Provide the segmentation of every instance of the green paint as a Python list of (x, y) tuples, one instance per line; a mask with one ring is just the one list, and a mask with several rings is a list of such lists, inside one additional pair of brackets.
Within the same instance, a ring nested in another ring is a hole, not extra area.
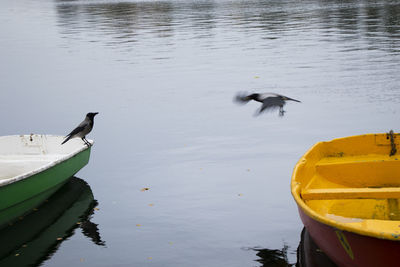
[(69, 159), (30, 177), (2, 187), (0, 187), (0, 229), (7, 223), (29, 212), (49, 197), (67, 181), (71, 177), (75, 174), (88, 163), (90, 155), (90, 147)]

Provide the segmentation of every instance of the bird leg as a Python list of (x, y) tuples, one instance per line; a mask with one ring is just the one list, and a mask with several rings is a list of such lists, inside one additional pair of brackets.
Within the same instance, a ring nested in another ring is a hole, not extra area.
[(82, 139), (89, 148), (91, 146), (90, 142), (87, 141), (85, 137), (82, 137)]
[(89, 147), (92, 146), (90, 142), (85, 138), (87, 137), (84, 137), (86, 142)]
[(284, 116), (284, 113), (287, 111), (283, 110), (283, 106), (280, 106), (279, 111), (279, 116)]

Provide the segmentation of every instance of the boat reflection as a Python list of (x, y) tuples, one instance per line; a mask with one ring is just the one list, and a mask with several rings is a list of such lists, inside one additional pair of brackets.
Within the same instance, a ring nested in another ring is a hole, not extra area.
[(303, 228), (301, 235), (301, 240), (297, 250), (297, 262), (296, 267), (318, 267), (322, 266), (327, 267), (336, 267), (337, 265), (332, 262), (328, 257), (314, 242), (308, 232), (306, 228)]
[(89, 238), (97, 245), (104, 246), (105, 242), (101, 239), (97, 225), (90, 221), (95, 207), (99, 204), (94, 198), (89, 185), (81, 179), (73, 177), (43, 204), (33, 212), (10, 225), (0, 230), (0, 266), (38, 266), (53, 255), (57, 250), (62, 242), (74, 234), (76, 229), (80, 228), (83, 234)]
[(250, 248), (257, 252), (258, 259), (255, 260), (262, 264), (259, 266), (272, 267), (288, 267), (292, 266), (301, 267), (337, 267), (318, 247), (314, 242), (310, 236), (306, 228), (303, 228), (301, 235), (301, 240), (297, 249), (297, 263), (290, 263), (288, 259), (288, 251), (289, 247), (285, 244), (282, 249), (272, 249)]

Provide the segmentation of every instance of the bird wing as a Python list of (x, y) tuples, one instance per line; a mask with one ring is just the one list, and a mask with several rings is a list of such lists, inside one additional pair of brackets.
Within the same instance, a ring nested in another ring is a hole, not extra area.
[(73, 130), (65, 137), (69, 136), (73, 136), (78, 133), (82, 131), (87, 127), (89, 123), (85, 120), (83, 121)]
[(77, 127), (69, 133), (66, 137), (71, 136), (73, 136), (80, 132), (84, 130), (85, 127), (81, 126), (79, 126)]
[(259, 94), (260, 99), (265, 99), (271, 97), (279, 97), (280, 95), (275, 93), (269, 92), (265, 93), (263, 93)]
[(279, 107), (284, 105), (285, 104), (283, 100), (279, 97), (266, 97), (268, 98), (264, 99), (262, 103), (263, 103), (259, 111), (259, 113), (260, 113), (267, 109), (269, 110), (273, 110), (279, 108)]
[(260, 94), (260, 98), (262, 99), (263, 98), (273, 97), (277, 97), (285, 101), (290, 100), (290, 101), (301, 102), (301, 101), (295, 99), (282, 95), (274, 93), (263, 93), (265, 94)]

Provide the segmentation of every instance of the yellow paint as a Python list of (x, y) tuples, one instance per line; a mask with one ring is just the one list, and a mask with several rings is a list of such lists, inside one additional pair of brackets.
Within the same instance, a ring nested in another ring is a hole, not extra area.
[(335, 231), (335, 232), (337, 236), (339, 241), (346, 252), (353, 261), (354, 259), (354, 255), (353, 253), (350, 245), (342, 231), (338, 230)]
[(396, 199), (400, 199), (400, 187), (387, 187), (383, 188), (334, 188), (312, 189), (304, 189), (301, 193), (303, 200), (335, 199), (369, 199), (373, 198), (374, 199), (378, 198), (383, 199), (383, 198)]
[[(386, 139), (386, 134), (367, 134), (363, 135), (336, 139), (328, 142), (320, 142), (314, 145), (299, 161), (295, 167), (292, 178), (291, 187), (292, 194), (299, 207), (311, 218), (338, 229), (379, 238), (400, 241), (400, 155), (389, 156), (391, 149), (390, 139)], [(398, 151), (400, 151), (400, 134), (395, 134), (395, 143)]]

